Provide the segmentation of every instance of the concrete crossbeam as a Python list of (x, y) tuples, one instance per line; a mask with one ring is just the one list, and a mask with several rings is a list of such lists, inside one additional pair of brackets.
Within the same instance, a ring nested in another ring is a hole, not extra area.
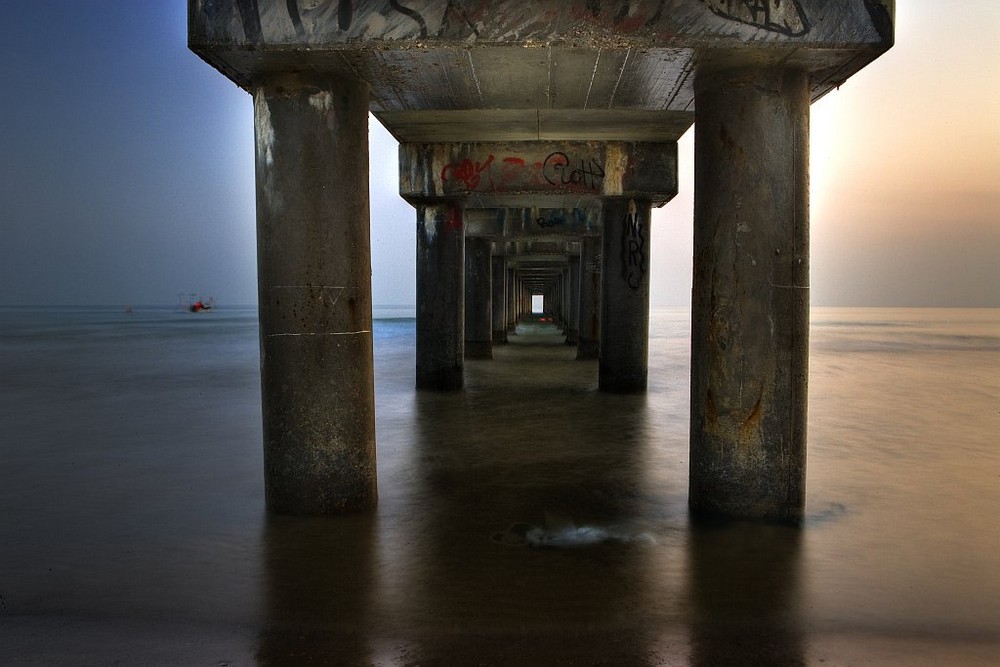
[(502, 142), (415, 144), (400, 144), (400, 195), (415, 205), (421, 201), (448, 198), (462, 199), (467, 208), (513, 207), (537, 205), (539, 198), (565, 208), (588, 208), (606, 197), (642, 198), (660, 207), (677, 193), (677, 151), (675, 142), (650, 143), (640, 142), (534, 142)]
[(496, 240), (525, 238), (558, 240), (573, 239), (588, 235), (598, 236), (601, 232), (601, 212), (599, 208), (587, 209), (536, 208), (468, 209), (466, 213), (466, 236), (482, 236), (492, 238)]

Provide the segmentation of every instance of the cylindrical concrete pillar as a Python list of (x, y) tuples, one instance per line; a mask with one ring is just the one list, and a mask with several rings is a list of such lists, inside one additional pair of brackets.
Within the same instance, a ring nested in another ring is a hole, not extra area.
[(507, 343), (506, 306), (507, 297), (506, 278), (506, 258), (502, 255), (494, 255), (492, 259), (492, 341), (493, 345), (501, 345)]
[(463, 388), (465, 307), (464, 278), (465, 267), (464, 256), (465, 244), (463, 211), (460, 204), (453, 202), (441, 202), (418, 205), (416, 279), (416, 388), (421, 389), (455, 390)]
[(255, 120), (259, 306), (266, 507), (275, 512), (299, 515), (325, 515), (371, 508), (377, 503), (376, 479), (368, 180), (368, 85), (347, 78), (315, 79), (287, 75), (258, 81), (253, 88)]
[(592, 236), (582, 237), (581, 248), (577, 358), (579, 360), (592, 360), (598, 358), (600, 343), (600, 321), (601, 281), (602, 267), (601, 248), (602, 242), (600, 237)]
[(604, 202), (602, 247), (604, 264), (602, 285), (599, 369), (599, 386), (601, 390), (617, 392), (643, 392), (647, 387), (649, 300), (650, 205), (648, 201), (629, 199), (609, 199)]
[(809, 307), (808, 288), (808, 139), (809, 89), (806, 71), (773, 68), (699, 72), (696, 81), (695, 195), (689, 503), (692, 512), (771, 520), (795, 520), (802, 516), (804, 502)]
[(492, 280), (491, 243), (490, 239), (481, 237), (467, 237), (465, 253), (465, 336), (464, 354), (467, 359), (492, 359)]

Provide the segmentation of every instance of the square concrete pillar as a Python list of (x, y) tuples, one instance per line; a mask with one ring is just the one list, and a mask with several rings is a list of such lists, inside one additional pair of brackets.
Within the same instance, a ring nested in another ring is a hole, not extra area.
[(693, 512), (756, 519), (797, 521), (804, 508), (809, 312), (808, 237), (808, 74), (802, 70), (779, 68), (734, 68), (699, 71), (696, 79), (695, 202), (692, 337), (690, 507)]
[(465, 235), (462, 205), (456, 202), (444, 201), (436, 203), (422, 203), (417, 206), (416, 317), (416, 385), (417, 389), (457, 390), (463, 388), (465, 327)]
[(255, 118), (259, 304), (266, 506), (274, 512), (299, 515), (324, 515), (372, 508), (377, 502), (376, 480), (368, 177), (368, 86), (343, 77), (328, 79), (287, 75), (259, 80), (253, 88)]
[(599, 386), (603, 391), (622, 392), (643, 392), (647, 387), (648, 364), (650, 216), (651, 208), (649, 201), (632, 199), (605, 199), (604, 204), (603, 249), (599, 371)]
[(492, 345), (501, 345), (507, 343), (507, 327), (506, 323), (507, 301), (507, 282), (506, 257), (502, 255), (493, 255), (492, 261)]
[(492, 243), (489, 238), (477, 237), (466, 237), (465, 244), (465, 334), (464, 354), (467, 359), (492, 359), (492, 274), (491, 251)]
[(600, 343), (602, 261), (601, 238), (594, 236), (584, 236), (581, 241), (581, 249), (579, 295), (577, 360), (590, 360), (598, 358)]

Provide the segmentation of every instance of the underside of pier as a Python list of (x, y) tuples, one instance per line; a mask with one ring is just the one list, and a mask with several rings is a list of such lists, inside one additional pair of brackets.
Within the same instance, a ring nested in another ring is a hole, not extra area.
[(193, 51), (253, 96), (255, 119), (259, 290), (267, 504), (271, 511), (294, 514), (333, 514), (370, 508), (377, 502), (372, 357), (367, 122), (369, 111), (399, 140), (399, 194), (414, 206), (417, 231), (416, 386), (428, 390), (462, 390), (464, 358), (489, 358), (537, 294), (582, 359), (598, 359), (601, 391), (638, 392), (646, 390), (651, 209), (665, 205), (677, 192), (677, 139), (696, 123), (689, 504), (694, 513), (769, 520), (796, 521), (804, 507), (809, 307), (808, 184), (809, 105), (863, 68), (893, 45), (893, 0), (448, 0), (189, 0), (189, 45)]

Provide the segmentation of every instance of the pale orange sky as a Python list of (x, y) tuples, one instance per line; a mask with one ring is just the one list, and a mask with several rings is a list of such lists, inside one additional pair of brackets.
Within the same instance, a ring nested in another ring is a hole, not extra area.
[[(897, 0), (895, 47), (811, 107), (811, 277), (813, 305), (944, 306), (1000, 306), (1000, 1), (980, 0), (946, 3), (929, 0)], [(690, 281), (693, 186), (693, 132), (686, 134), (680, 145), (680, 194), (655, 216), (652, 299), (656, 305), (686, 305)]]

